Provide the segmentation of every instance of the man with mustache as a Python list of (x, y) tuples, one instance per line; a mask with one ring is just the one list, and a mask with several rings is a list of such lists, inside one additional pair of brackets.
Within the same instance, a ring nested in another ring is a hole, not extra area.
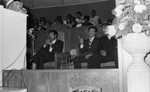
[(57, 39), (58, 35), (57, 31), (55, 30), (50, 30), (49, 32), (48, 39), (46, 39), (45, 43), (37, 53), (34, 57), (33, 55), (33, 64), (34, 62), (37, 66), (37, 69), (43, 69), (44, 63), (49, 62), (53, 62), (54, 61), (55, 53), (61, 53), (63, 49), (63, 43), (64, 45), (63, 41)]

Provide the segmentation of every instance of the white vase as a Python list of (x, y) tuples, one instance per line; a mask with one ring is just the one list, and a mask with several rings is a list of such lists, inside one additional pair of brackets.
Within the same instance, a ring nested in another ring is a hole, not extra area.
[(144, 58), (147, 52), (148, 53), (150, 50), (150, 38), (149, 38), (143, 33), (131, 33), (127, 35), (128, 36), (123, 37), (121, 41), (122, 41), (122, 45), (125, 50), (131, 55), (132, 55), (133, 59), (133, 62), (128, 66), (127, 75), (127, 88), (128, 92), (150, 92), (150, 70), (149, 66), (145, 63)]

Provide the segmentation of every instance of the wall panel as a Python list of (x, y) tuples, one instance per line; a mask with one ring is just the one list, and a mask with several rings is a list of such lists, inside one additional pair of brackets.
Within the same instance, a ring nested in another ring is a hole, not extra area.
[(64, 0), (49, 0), (49, 6), (53, 6), (62, 5), (64, 4)]
[[(70, 91), (73, 89), (82, 89), (86, 87), (88, 88), (92, 88), (92, 87), (102, 90), (98, 92), (120, 92), (119, 91), (119, 85), (118, 70), (116, 69), (81, 69), (77, 70), (24, 70), (26, 71), (22, 70), (18, 71), (14, 70), (12, 72), (8, 71), (4, 71), (3, 73), (3, 77), (7, 79), (4, 80), (3, 86), (7, 87), (18, 88), (25, 88), (29, 91), (27, 92), (73, 92), (73, 91)], [(93, 92), (97, 92), (98, 91), (91, 91)], [(74, 91), (75, 92), (79, 92), (78, 91)], [(86, 92), (88, 91), (83, 91)]]
[(79, 3), (88, 2), (92, 2), (105, 1), (110, 1), (108, 0), (79, 0)]
[[(114, 0), (21, 0), (24, 4), (25, 5), (29, 7), (29, 8), (33, 8), (46, 7), (48, 6), (49, 7), (61, 5), (77, 4), (86, 3), (98, 2), (105, 1), (116, 1)], [(119, 0), (115, 0), (117, 1)]]
[(34, 0), (34, 7), (44, 7), (42, 6), (46, 7), (44, 6), (49, 6), (49, 0)]
[(78, 3), (79, 0), (64, 0), (64, 5), (69, 4), (73, 4)]
[(22, 0), (20, 1), (24, 3), (23, 4), (29, 8), (33, 8), (34, 6), (34, 0)]

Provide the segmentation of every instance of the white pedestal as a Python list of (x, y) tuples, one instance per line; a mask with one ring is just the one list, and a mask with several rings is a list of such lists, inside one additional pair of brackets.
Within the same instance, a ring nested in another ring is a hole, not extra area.
[(133, 55), (133, 61), (129, 67), (128, 69), (127, 76), (128, 92), (150, 92), (150, 71), (149, 67), (144, 61), (144, 59), (143, 61), (145, 55), (143, 54), (144, 55), (140, 54), (136, 54), (138, 55)]
[[(147, 54), (150, 50), (150, 39), (143, 33), (131, 33), (126, 36), (122, 38), (122, 45), (125, 50), (133, 57), (133, 60), (129, 66), (128, 65), (127, 72), (127, 90), (128, 88), (127, 92), (150, 92), (150, 68), (146, 62), (144, 60), (145, 55), (146, 57), (146, 52)], [(123, 62), (127, 62), (129, 61), (125, 61)]]
[(8, 70), (17, 69), (21, 69), (27, 67), (25, 66), (26, 60), (25, 61), (26, 52), (26, 21), (27, 15), (19, 12), (17, 12), (3, 8), (3, 6), (0, 6), (0, 83), (2, 79), (2, 70)]

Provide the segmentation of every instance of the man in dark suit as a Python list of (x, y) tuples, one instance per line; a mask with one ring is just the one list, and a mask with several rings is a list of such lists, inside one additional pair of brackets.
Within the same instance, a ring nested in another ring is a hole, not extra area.
[(34, 57), (33, 55), (33, 62), (37, 64), (37, 69), (43, 69), (43, 67), (44, 63), (49, 62), (53, 62), (54, 61), (54, 57), (55, 53), (61, 53), (63, 49), (63, 42), (62, 41), (57, 39), (58, 35), (57, 31), (55, 30), (51, 30), (50, 29), (48, 38), (45, 42), (45, 43), (37, 53)]
[(99, 55), (100, 57), (100, 53), (98, 49), (99, 42), (99, 38), (96, 37), (96, 35), (97, 31), (98, 31), (96, 27), (92, 26), (88, 28), (88, 32), (89, 38), (85, 40), (82, 38), (80, 38), (80, 44), (79, 49), (82, 54), (82, 56), (77, 57), (73, 59), (74, 67), (74, 68), (78, 69), (81, 68), (81, 63), (83, 62), (87, 62), (88, 64), (88, 66), (86, 67), (91, 68), (99, 68), (100, 66), (100, 62), (99, 62), (100, 60)]
[(99, 46), (100, 52), (100, 58), (101, 62), (105, 63), (111, 61), (115, 61), (115, 66), (117, 69), (118, 65), (117, 50), (117, 41), (115, 37), (110, 35), (109, 34), (107, 28), (109, 25), (110, 24), (104, 23), (101, 27), (105, 35), (100, 38)]

